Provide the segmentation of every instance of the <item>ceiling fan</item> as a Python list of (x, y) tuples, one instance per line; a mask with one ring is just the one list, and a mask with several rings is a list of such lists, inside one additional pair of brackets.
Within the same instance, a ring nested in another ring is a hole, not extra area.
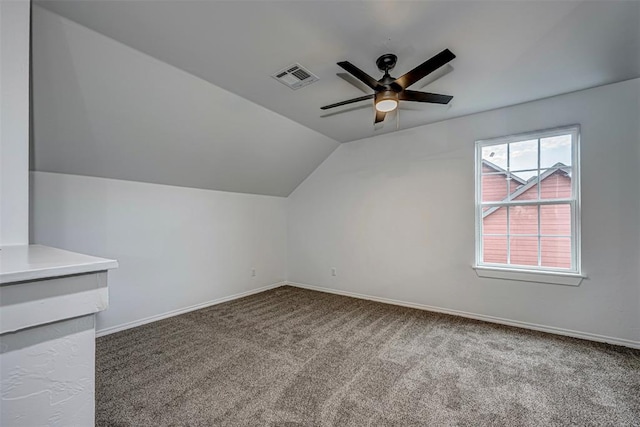
[(374, 99), (375, 115), (374, 125), (385, 120), (386, 114), (396, 109), (400, 101), (408, 101), (441, 104), (448, 104), (454, 96), (451, 96), (417, 91), (406, 89), (410, 86), (446, 64), (456, 57), (450, 50), (446, 49), (398, 78), (393, 78), (389, 73), (397, 63), (397, 56), (393, 54), (385, 54), (379, 57), (376, 61), (379, 70), (385, 73), (380, 80), (376, 80), (354, 65), (347, 61), (338, 62), (337, 64), (353, 76), (372, 89), (375, 93), (320, 107), (325, 110), (370, 99)]

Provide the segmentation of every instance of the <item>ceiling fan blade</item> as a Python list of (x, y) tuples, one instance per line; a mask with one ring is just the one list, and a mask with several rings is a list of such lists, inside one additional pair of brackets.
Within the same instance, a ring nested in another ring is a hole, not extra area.
[(372, 89), (376, 90), (384, 87), (378, 83), (379, 82), (354, 65), (347, 61), (337, 62), (337, 64), (351, 74), (356, 78), (364, 83)]
[(419, 86), (415, 89), (420, 89), (425, 87), (433, 83), (448, 74), (452, 72), (454, 69), (450, 64), (446, 64), (446, 65), (437, 70), (419, 81)]
[(337, 73), (336, 75), (341, 78), (348, 83), (352, 85), (360, 90), (365, 93), (369, 93), (370, 90), (371, 89), (359, 80), (354, 77), (350, 74), (346, 73)]
[(385, 112), (381, 112), (377, 110), (374, 112), (376, 113), (374, 123), (374, 125), (383, 121), (384, 121), (385, 118), (387, 113)]
[(372, 99), (374, 98), (374, 94), (364, 96), (360, 97), (351, 99), (321, 107), (322, 110), (324, 110), (337, 107), (354, 103), (366, 100)]
[(421, 64), (402, 76), (396, 79), (394, 83), (404, 89), (446, 64), (456, 57), (449, 49), (446, 49)]
[(414, 91), (410, 90), (405, 90), (399, 93), (399, 99), (405, 101), (423, 102), (427, 103), (442, 104), (448, 104), (453, 98), (453, 96), (444, 95), (431, 93)]

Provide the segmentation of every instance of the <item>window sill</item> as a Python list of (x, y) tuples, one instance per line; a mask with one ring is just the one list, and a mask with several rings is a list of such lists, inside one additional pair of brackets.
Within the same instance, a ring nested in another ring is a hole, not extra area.
[(480, 266), (472, 266), (479, 277), (531, 282), (543, 283), (570, 286), (579, 286), (586, 276), (575, 273), (567, 273), (540, 271), (508, 269), (504, 268)]

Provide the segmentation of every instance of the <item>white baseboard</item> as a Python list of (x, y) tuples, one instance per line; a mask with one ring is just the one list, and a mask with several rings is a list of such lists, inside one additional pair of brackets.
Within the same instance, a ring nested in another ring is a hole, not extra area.
[(583, 332), (548, 326), (491, 316), (419, 304), (362, 294), (322, 287), (292, 282), (286, 282), (285, 284), (290, 286), (362, 299), (428, 311), (447, 314), (494, 323), (566, 336), (593, 341), (606, 343), (638, 349), (640, 349), (640, 341), (635, 341), (626, 339), (610, 337), (586, 332)]
[(286, 285), (288, 282), (279, 282), (248, 291), (190, 306), (141, 319), (115, 326), (106, 328), (96, 331), (96, 337), (100, 337), (118, 332), (167, 318), (204, 308), (226, 302), (269, 290)]
[(640, 341), (636, 341), (583, 332), (503, 318), (444, 308), (414, 303), (334, 289), (292, 282), (279, 282), (252, 290), (176, 310), (96, 331), (96, 337), (100, 337), (160, 320), (196, 310), (226, 302), (287, 285), (295, 287), (384, 303), (394, 305), (457, 316), (494, 323), (555, 334), (560, 335), (640, 349)]

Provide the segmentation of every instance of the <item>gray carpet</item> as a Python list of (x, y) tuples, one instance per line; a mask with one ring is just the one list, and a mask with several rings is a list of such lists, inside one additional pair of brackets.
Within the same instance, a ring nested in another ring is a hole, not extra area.
[(102, 426), (296, 426), (480, 426), (487, 425), (532, 426), (574, 425), (579, 426), (640, 426), (640, 351), (519, 329), (290, 287), (283, 287), (97, 339), (97, 425)]

